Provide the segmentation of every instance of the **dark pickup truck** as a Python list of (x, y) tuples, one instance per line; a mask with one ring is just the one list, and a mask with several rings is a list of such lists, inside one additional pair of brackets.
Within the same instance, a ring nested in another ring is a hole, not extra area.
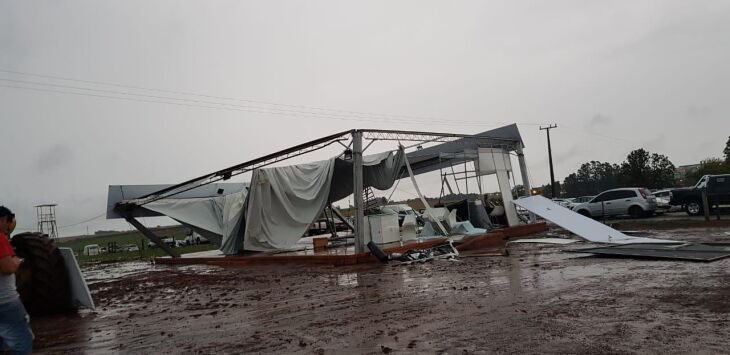
[(708, 203), (711, 209), (716, 206), (730, 205), (730, 174), (723, 175), (704, 175), (693, 187), (676, 189), (672, 190), (672, 197), (670, 201), (670, 205), (681, 206), (690, 215), (699, 215), (704, 213), (702, 198), (702, 190), (706, 189), (708, 197)]

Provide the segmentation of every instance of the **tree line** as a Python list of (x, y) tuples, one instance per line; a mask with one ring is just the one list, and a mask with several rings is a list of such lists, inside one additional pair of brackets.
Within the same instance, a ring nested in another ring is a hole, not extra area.
[[(686, 176), (681, 176), (675, 179), (675, 166), (666, 155), (649, 152), (642, 148), (632, 151), (621, 164), (593, 161), (583, 163), (577, 171), (568, 175), (562, 182), (556, 181), (556, 190), (561, 196), (572, 197), (595, 195), (606, 190), (623, 187), (643, 187), (651, 189), (659, 189), (693, 185), (702, 175), (715, 174), (725, 174), (730, 173), (730, 136), (723, 151), (724, 158), (708, 158), (701, 161), (700, 168), (690, 173)], [(539, 187), (541, 195), (552, 199), (550, 184), (545, 184)], [(521, 195), (525, 188), (519, 185), (512, 190), (515, 195)]]

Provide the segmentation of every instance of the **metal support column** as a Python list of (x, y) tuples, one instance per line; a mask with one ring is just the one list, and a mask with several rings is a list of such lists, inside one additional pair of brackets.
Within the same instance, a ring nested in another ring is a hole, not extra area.
[[(520, 168), (522, 180), (522, 184), (525, 190), (524, 195), (527, 196), (532, 196), (532, 191), (528, 173), (525, 159), (522, 146), (517, 146), (516, 151), (518, 157), (518, 161)], [(529, 215), (529, 219), (530, 223), (534, 223), (536, 220), (535, 214), (530, 212)]]
[(363, 180), (362, 139), (362, 131), (356, 130), (352, 132), (353, 148), (353, 184), (354, 188), (353, 192), (354, 196), (355, 218), (355, 252), (360, 253), (365, 252), (364, 217), (363, 188)]
[(133, 217), (125, 217), (125, 219), (144, 235), (148, 238), (154, 242), (161, 248), (169, 255), (174, 258), (180, 257), (180, 254), (175, 251), (151, 231)]

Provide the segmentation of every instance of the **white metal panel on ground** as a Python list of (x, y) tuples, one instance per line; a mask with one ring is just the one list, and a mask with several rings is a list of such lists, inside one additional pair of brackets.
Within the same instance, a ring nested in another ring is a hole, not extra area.
[(579, 241), (573, 239), (557, 238), (534, 238), (532, 239), (521, 239), (509, 241), (511, 243), (534, 243), (555, 244), (569, 244), (574, 243)]
[(76, 260), (72, 248), (60, 247), (59, 250), (63, 258), (65, 267), (69, 278), (71, 289), (72, 306), (75, 307), (81, 305), (94, 310), (95, 306), (86, 282)]
[(585, 216), (579, 214), (571, 210), (561, 206), (546, 198), (541, 196), (533, 196), (511, 201), (515, 204), (550, 221), (590, 242), (619, 244), (632, 243), (656, 243), (677, 242), (670, 240), (664, 240), (658, 239), (628, 236), (616, 230)]

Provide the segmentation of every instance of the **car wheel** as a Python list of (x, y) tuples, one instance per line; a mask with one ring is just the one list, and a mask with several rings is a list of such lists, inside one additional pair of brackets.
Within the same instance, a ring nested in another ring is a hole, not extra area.
[(577, 213), (586, 217), (593, 217), (589, 214), (591, 213), (587, 210), (581, 209), (582, 210), (578, 210)]
[(699, 201), (689, 201), (691, 202), (687, 203), (686, 210), (687, 214), (691, 216), (696, 216), (702, 214), (703, 210), (703, 209)]
[(628, 211), (629, 215), (633, 218), (638, 218), (644, 215), (644, 211), (641, 207), (637, 206), (631, 206)]

